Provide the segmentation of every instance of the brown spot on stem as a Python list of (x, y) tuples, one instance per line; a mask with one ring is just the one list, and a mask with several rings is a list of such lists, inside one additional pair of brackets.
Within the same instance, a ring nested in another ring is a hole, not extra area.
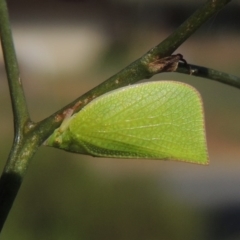
[(165, 72), (172, 72), (177, 70), (178, 64), (180, 61), (183, 62), (187, 67), (188, 65), (186, 61), (181, 54), (175, 54), (177, 55), (172, 55), (167, 57), (158, 59), (154, 61), (149, 64), (149, 71), (156, 74), (156, 73)]
[(55, 117), (55, 122), (59, 122), (63, 120), (63, 114), (57, 114)]

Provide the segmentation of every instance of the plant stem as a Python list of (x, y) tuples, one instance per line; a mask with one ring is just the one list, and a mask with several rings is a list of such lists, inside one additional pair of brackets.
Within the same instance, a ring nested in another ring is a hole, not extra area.
[(170, 55), (189, 37), (204, 23), (212, 17), (216, 13), (220, 11), (225, 5), (232, 0), (209, 0), (194, 13), (178, 28), (168, 37), (162, 42), (153, 48), (140, 58), (135, 61), (116, 74), (78, 98), (74, 101), (41, 122), (38, 127), (49, 130), (45, 131), (46, 135), (49, 135), (57, 127), (58, 127), (64, 118), (65, 114), (64, 113), (68, 108), (73, 108), (75, 113), (80, 110), (91, 101), (95, 98), (105, 93), (115, 89), (135, 83), (140, 80), (152, 77), (154, 75), (162, 71), (154, 72), (150, 67), (150, 65), (159, 60)]
[(37, 149), (42, 143), (61, 123), (68, 109), (72, 108), (75, 112), (79, 110), (95, 98), (107, 92), (126, 85), (132, 84), (143, 79), (152, 77), (153, 75), (162, 71), (160, 66), (161, 60), (170, 55), (190, 36), (206, 21), (214, 14), (227, 4), (231, 0), (209, 0), (175, 31), (166, 39), (161, 43), (152, 49), (143, 56), (128, 66), (118, 73), (63, 108), (46, 119), (36, 124), (32, 123), (30, 119), (19, 74), (19, 70), (15, 53), (6, 4), (6, 0), (0, 0), (0, 30), (3, 52), (11, 97), (14, 119), (14, 142), (7, 162), (0, 180), (0, 230), (1, 230), (13, 203), (21, 184), (22, 180), (30, 161)]
[(8, 13), (6, 2), (5, 0), (0, 0), (0, 33), (4, 59), (10, 93), (14, 118), (14, 123), (15, 135), (21, 135), (21, 130), (25, 124), (29, 119), (29, 115), (25, 98), (20, 77), (18, 64), (12, 37)]
[(14, 142), (2, 175), (0, 181), (0, 232), (1, 230), (13, 203), (21, 184), (24, 175), (31, 158), (40, 144), (37, 141), (37, 137), (33, 138), (34, 135), (28, 133), (29, 129), (33, 126), (30, 121), (27, 106), (21, 81), (19, 75), (19, 70), (15, 51), (12, 36), (6, 2), (5, 0), (0, 0), (0, 33), (4, 59), (12, 105), (14, 122)]
[(149, 51), (148, 54), (150, 54), (150, 58), (155, 58), (153, 57), (159, 56), (164, 57), (170, 55), (187, 39), (204, 23), (208, 20), (216, 13), (220, 11), (225, 5), (231, 1), (232, 0), (208, 0), (208, 1), (194, 13), (182, 24), (168, 37), (162, 42), (158, 45)]
[(14, 144), (9, 155), (7, 162), (2, 175), (0, 179), (0, 233), (1, 231), (16, 197), (21, 185), (24, 176), (31, 159), (35, 153), (38, 147), (41, 143), (41, 137), (35, 133), (30, 135), (22, 141), (18, 142), (18, 144)]
[[(240, 89), (240, 78), (236, 76), (229, 74), (216, 70), (200, 66), (194, 65), (189, 64), (190, 67), (192, 72), (191, 74), (192, 76), (201, 77), (217, 81)], [(190, 75), (189, 74), (188, 68), (187, 70), (181, 63), (176, 71), (177, 72)]]

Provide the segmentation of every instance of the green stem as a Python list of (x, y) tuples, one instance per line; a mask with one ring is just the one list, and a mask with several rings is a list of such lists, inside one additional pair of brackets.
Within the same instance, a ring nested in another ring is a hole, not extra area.
[(164, 41), (127, 67), (98, 86), (88, 92), (46, 119), (34, 125), (30, 120), (19, 74), (19, 71), (14, 48), (6, 4), (6, 0), (0, 0), (0, 31), (5, 63), (11, 97), (14, 118), (15, 140), (6, 165), (0, 180), (0, 230), (1, 230), (13, 203), (21, 184), (22, 180), (30, 161), (37, 149), (42, 143), (61, 123), (68, 109), (72, 108), (75, 112), (79, 110), (95, 98), (111, 90), (134, 83), (145, 78), (150, 78), (155, 74), (165, 70), (164, 65), (161, 69), (161, 63), (168, 64), (165, 60), (161, 60), (170, 55), (192, 34), (206, 21), (215, 13), (218, 11), (231, 0), (214, 0), (208, 1), (173, 33)]
[(14, 145), (10, 153), (6, 166), (0, 179), (0, 233), (1, 231), (16, 197), (21, 185), (23, 178), (25, 174), (30, 161), (41, 143), (41, 137), (35, 133), (31, 134), (23, 140)]
[(7, 7), (5, 0), (0, 0), (0, 33), (4, 59), (10, 93), (14, 118), (14, 123), (15, 135), (22, 135), (21, 131), (26, 123), (29, 119), (29, 115), (22, 85), (20, 77), (18, 64), (17, 60), (11, 31), (10, 24)]
[(58, 127), (64, 118), (66, 109), (73, 108), (75, 112), (80, 110), (91, 101), (95, 98), (105, 93), (118, 88), (121, 87), (136, 83), (137, 81), (151, 77), (157, 73), (159, 73), (162, 71), (155, 72), (150, 68), (151, 64), (161, 59), (170, 55), (189, 37), (204, 23), (212, 17), (216, 13), (220, 11), (225, 5), (232, 0), (209, 0), (194, 13), (178, 28), (168, 37), (162, 42), (153, 48), (140, 58), (135, 61), (128, 66), (99, 85), (89, 91), (46, 119), (39, 123), (39, 127), (43, 129), (49, 129), (45, 132), (47, 137), (56, 127)]
[[(191, 75), (193, 76), (205, 78), (220, 82), (240, 89), (240, 78), (236, 76), (229, 74), (216, 70), (200, 66), (195, 65), (191, 65), (189, 64), (190, 67), (192, 72)], [(190, 75), (189, 74), (189, 71), (186, 67), (181, 64), (180, 64), (178, 69), (175, 71), (177, 72)]]
[(26, 133), (32, 124), (29, 119), (29, 115), (22, 85), (19, 75), (19, 70), (15, 51), (12, 36), (6, 2), (5, 0), (0, 0), (0, 33), (4, 59), (12, 105), (14, 122), (14, 142), (2, 175), (0, 181), (0, 232), (9, 212), (19, 189), (20, 188), (22, 179), (31, 158), (37, 148), (37, 144), (40, 145), (34, 138), (26, 136)]
[(164, 57), (170, 55), (187, 39), (204, 23), (208, 20), (215, 14), (222, 9), (225, 5), (231, 1), (232, 0), (209, 0), (194, 13), (168, 37), (162, 42), (158, 45), (149, 51), (148, 54), (150, 54), (150, 59), (155, 58), (153, 57), (159, 56)]

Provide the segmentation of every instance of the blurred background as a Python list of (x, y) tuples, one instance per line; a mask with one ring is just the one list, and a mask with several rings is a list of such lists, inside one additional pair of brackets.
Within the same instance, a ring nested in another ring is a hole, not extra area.
[[(240, 239), (240, 110), (240, 93), (238, 89), (205, 79), (174, 73), (157, 74), (153, 79), (160, 80), (165, 79), (181, 81), (192, 85), (201, 93), (204, 104), (208, 145), (210, 157), (210, 166), (203, 166), (184, 163), (149, 160), (127, 160), (95, 158), (68, 153), (60, 150), (43, 147), (35, 155), (4, 228), (1, 239), (6, 240), (59, 239), (108, 240), (199, 240), (233, 240)], [(172, 1), (142, 0), (10, 0), (8, 1), (14, 39), (26, 96), (33, 121), (38, 121), (48, 116), (88, 90), (100, 83), (126, 66), (163, 40), (202, 4), (205, 0), (176, 0)], [(180, 47), (176, 52), (182, 54), (189, 63), (214, 68), (240, 77), (239, 57), (240, 53), (240, 1), (232, 1)], [(11, 106), (2, 56), (0, 51), (0, 123), (1, 169), (3, 168), (12, 143), (13, 134)]]

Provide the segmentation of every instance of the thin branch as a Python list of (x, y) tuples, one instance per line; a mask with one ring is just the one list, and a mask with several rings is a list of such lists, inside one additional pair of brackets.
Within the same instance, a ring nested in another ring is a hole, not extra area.
[(20, 77), (18, 65), (15, 51), (13, 42), (8, 13), (6, 2), (5, 0), (0, 0), (0, 34), (3, 53), (5, 65), (11, 98), (13, 113), (14, 121), (15, 139), (21, 139), (21, 133), (23, 129), (25, 124), (29, 118), (29, 115), (25, 98)]
[[(240, 78), (236, 76), (229, 74), (216, 70), (200, 66), (188, 64), (191, 70), (191, 74), (192, 76), (201, 77), (209, 79), (235, 87), (240, 89)], [(177, 72), (185, 74), (189, 74), (189, 70), (184, 64), (180, 64), (177, 70), (175, 71)]]
[(109, 91), (116, 89), (120, 87), (125, 86), (136, 83), (138, 81), (144, 79), (149, 78), (158, 73), (165, 71), (164, 69), (157, 71), (153, 71), (152, 65), (157, 62), (164, 58), (169, 56), (189, 37), (204, 23), (209, 19), (216, 13), (220, 11), (225, 5), (232, 0), (209, 0), (201, 7), (191, 16), (178, 28), (173, 33), (157, 46), (153, 48), (140, 58), (135, 61), (125, 68), (102, 83), (86, 93), (74, 101), (52, 115), (38, 124), (37, 129), (43, 134), (43, 138), (47, 138), (53, 131), (57, 127), (58, 127), (64, 118), (66, 112), (70, 107), (76, 112), (80, 110), (91, 101), (95, 98)]
[(29, 115), (22, 85), (19, 75), (19, 70), (15, 51), (12, 36), (6, 1), (4, 0), (0, 0), (0, 34), (3, 53), (8, 82), (12, 105), (14, 122), (14, 142), (2, 175), (0, 179), (0, 232), (11, 208), (15, 198), (21, 185), (21, 182), (26, 171), (28, 165), (39, 144), (37, 146), (37, 141), (33, 137), (24, 135), (26, 123), (30, 123), (29, 119)]
[[(21, 82), (19, 76), (19, 71), (12, 39), (6, 4), (6, 0), (0, 0), (0, 31), (5, 62), (11, 96), (14, 115), (15, 141), (8, 160), (0, 180), (0, 231), (4, 223), (13, 203), (21, 184), (23, 177), (26, 172), (30, 160), (37, 149), (41, 144), (61, 123), (66, 113), (69, 108), (73, 109), (75, 112), (79, 110), (95, 98), (107, 92), (126, 85), (132, 84), (142, 79), (149, 78), (158, 73), (165, 71), (169, 71), (176, 68), (179, 60), (182, 60), (180, 55), (176, 55), (170, 56), (174, 51), (206, 21), (214, 14), (227, 4), (231, 0), (210, 0), (198, 10), (172, 34), (164, 41), (118, 73), (74, 101), (46, 119), (34, 125), (29, 121), (29, 116)], [(24, 127), (29, 122), (28, 131), (24, 134)]]
[(187, 39), (204, 23), (208, 20), (215, 14), (220, 11), (223, 7), (231, 1), (232, 0), (208, 0), (207, 2), (194, 13), (168, 37), (162, 42), (154, 48), (149, 51), (148, 54), (150, 54), (149, 58), (151, 59), (157, 56), (165, 57), (166, 56), (170, 55)]

